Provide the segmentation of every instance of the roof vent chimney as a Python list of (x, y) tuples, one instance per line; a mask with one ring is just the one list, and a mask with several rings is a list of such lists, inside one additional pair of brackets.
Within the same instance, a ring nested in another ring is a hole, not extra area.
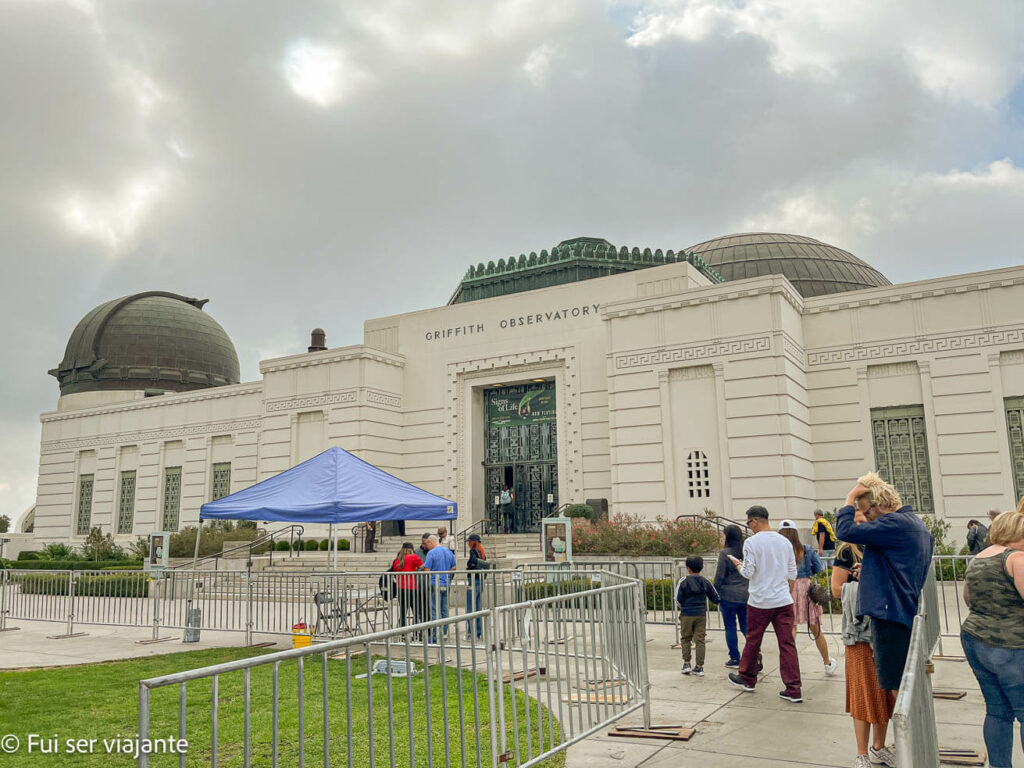
[(311, 338), (310, 345), (308, 348), (308, 352), (312, 352), (323, 351), (327, 349), (326, 344), (326, 336), (325, 331), (321, 328), (314, 328), (311, 333)]

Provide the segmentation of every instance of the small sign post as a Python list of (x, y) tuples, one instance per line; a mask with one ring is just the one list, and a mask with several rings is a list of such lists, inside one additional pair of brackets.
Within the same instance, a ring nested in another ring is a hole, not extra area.
[(568, 563), (572, 561), (572, 538), (571, 519), (562, 517), (542, 518), (542, 537), (544, 557), (544, 562), (555, 564)]
[(169, 546), (170, 532), (152, 532), (149, 536), (149, 555), (144, 566), (146, 571), (161, 571), (167, 567), (169, 563)]

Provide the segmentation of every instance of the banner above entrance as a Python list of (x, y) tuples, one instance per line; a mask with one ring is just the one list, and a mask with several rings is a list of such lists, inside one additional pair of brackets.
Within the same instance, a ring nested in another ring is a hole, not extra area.
[(555, 423), (557, 419), (555, 390), (553, 382), (539, 382), (531, 384), (505, 387), (485, 391), (488, 424), (489, 428), (549, 423)]

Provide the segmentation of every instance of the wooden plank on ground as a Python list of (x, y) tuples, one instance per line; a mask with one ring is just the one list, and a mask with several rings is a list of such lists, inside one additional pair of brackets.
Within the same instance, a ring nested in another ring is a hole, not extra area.
[(608, 732), (608, 736), (629, 738), (652, 739), (679, 741), (688, 741), (696, 732), (695, 728), (680, 726), (654, 726), (648, 729), (637, 727), (617, 727)]
[(365, 649), (359, 648), (357, 649), (344, 649), (328, 658), (332, 659), (345, 661), (348, 658), (354, 658), (365, 655)]
[(942, 689), (933, 689), (933, 697), (937, 699), (950, 700), (958, 700), (963, 699), (966, 695), (966, 690)]
[(946, 764), (968, 766), (984, 766), (986, 763), (986, 755), (975, 750), (963, 749), (950, 749), (940, 748), (939, 752), (940, 762)]
[(589, 690), (599, 690), (605, 688), (609, 688), (623, 686), (627, 684), (625, 678), (616, 678), (618, 679), (596, 680), (586, 681), (583, 687)]
[(514, 680), (517, 681), (522, 680), (528, 677), (532, 677), (538, 674), (546, 674), (546, 669), (542, 667), (540, 668), (530, 668), (522, 670), (518, 670), (513, 672), (505, 672), (503, 675), (503, 682), (507, 684)]

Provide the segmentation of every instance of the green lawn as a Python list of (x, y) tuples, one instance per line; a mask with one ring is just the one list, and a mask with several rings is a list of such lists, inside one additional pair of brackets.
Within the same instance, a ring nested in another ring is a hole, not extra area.
[[(217, 649), (66, 668), (0, 672), (0, 735), (11, 733), (22, 739), (19, 753), (0, 756), (0, 766), (128, 766), (134, 762), (128, 755), (105, 753), (102, 738), (134, 737), (137, 732), (138, 680), (260, 654), (253, 649)], [(393, 678), (393, 706), (389, 708), (385, 676), (373, 677), (373, 740), (375, 766), (391, 766), (391, 747), (395, 752), (395, 765), (409, 766), (409, 706), (412, 702), (415, 765), (427, 767), (426, 687), (430, 685), (433, 765), (446, 766), (446, 745), (451, 766), (461, 766), (464, 748), (467, 765), (475, 766), (478, 744), (483, 765), (491, 765), (490, 718), (484, 677), (465, 669), (459, 671), (434, 665), (428, 674), (414, 676), (410, 700), (405, 679)], [(368, 682), (354, 677), (366, 671), (366, 659), (358, 656), (350, 662), (328, 660), (330, 765), (348, 765), (348, 737), (351, 724), (352, 763), (361, 768), (371, 765)], [(218, 757), (221, 766), (242, 765), (243, 686), (241, 672), (220, 678)], [(298, 765), (298, 666), (294, 660), (279, 665), (279, 766)], [(271, 670), (268, 664), (251, 672), (251, 758), (253, 766), (271, 765)], [(323, 766), (322, 668), (319, 656), (307, 658), (303, 678), (306, 702), (304, 731), (306, 766)], [(209, 765), (211, 753), (209, 713), (211, 682), (205, 679), (188, 685), (187, 710), (188, 766)], [(178, 687), (153, 691), (151, 738), (177, 736)], [(62, 752), (67, 738), (97, 738), (93, 754), (27, 754), (27, 734), (32, 733), (48, 738), (57, 733)], [(526, 760), (525, 696), (516, 694), (521, 760)], [(544, 745), (550, 744), (552, 730), (557, 744), (560, 728), (542, 707)], [(512, 692), (505, 692), (507, 746), (512, 747)], [(530, 702), (534, 755), (539, 745), (536, 702)], [(150, 758), (153, 766), (178, 766), (177, 756), (157, 755)], [(352, 723), (345, 720), (348, 676), (352, 675)], [(544, 764), (553, 768), (564, 765), (562, 753)], [(473, 711), (473, 685), (479, 690), (479, 713)], [(448, 728), (446, 734), (443, 716), (447, 708)], [(460, 687), (464, 704), (459, 710)]]

